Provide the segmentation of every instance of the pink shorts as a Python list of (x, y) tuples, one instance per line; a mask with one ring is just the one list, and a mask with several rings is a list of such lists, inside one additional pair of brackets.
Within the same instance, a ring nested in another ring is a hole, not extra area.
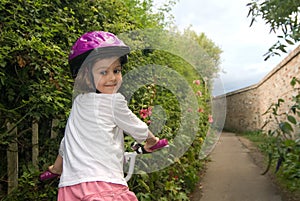
[(59, 188), (58, 193), (58, 201), (138, 201), (138, 200), (133, 192), (129, 191), (128, 187), (123, 185), (104, 182), (99, 181), (97, 182), (89, 182), (81, 183), (76, 185)]

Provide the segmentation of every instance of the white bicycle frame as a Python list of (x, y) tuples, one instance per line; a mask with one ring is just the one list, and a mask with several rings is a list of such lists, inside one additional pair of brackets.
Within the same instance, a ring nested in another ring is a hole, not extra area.
[[(144, 154), (143, 148), (141, 146), (137, 146), (134, 150), (136, 151), (130, 152), (125, 152), (124, 155), (124, 163), (129, 163), (129, 167), (128, 172), (125, 178), (126, 181), (129, 181), (133, 174), (136, 160), (136, 156), (139, 154)], [(155, 149), (159, 149), (169, 147), (169, 145), (168, 144), (164, 144), (164, 145)], [(164, 138), (164, 142), (166, 141)]]
[(124, 153), (125, 163), (128, 163), (129, 161), (129, 167), (128, 172), (125, 178), (126, 181), (129, 181), (132, 176), (132, 175), (134, 171), (134, 169), (136, 157), (139, 154), (135, 152), (126, 152)]

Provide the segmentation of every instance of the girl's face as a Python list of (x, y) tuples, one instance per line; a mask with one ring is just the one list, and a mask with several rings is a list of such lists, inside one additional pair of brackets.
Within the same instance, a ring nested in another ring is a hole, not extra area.
[(120, 87), (122, 82), (122, 76), (121, 71), (122, 69), (119, 57), (112, 57), (108, 58), (102, 59), (96, 62), (93, 66), (93, 73), (95, 85), (98, 91), (105, 94), (109, 94), (116, 93)]

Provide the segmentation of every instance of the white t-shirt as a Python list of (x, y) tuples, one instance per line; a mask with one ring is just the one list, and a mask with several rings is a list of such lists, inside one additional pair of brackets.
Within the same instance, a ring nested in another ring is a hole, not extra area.
[(142, 142), (147, 139), (148, 133), (148, 129), (147, 125), (131, 112), (123, 95), (119, 93), (113, 94), (106, 94), (89, 93), (78, 95), (75, 99), (72, 108), (71, 113), (66, 126), (65, 135), (61, 143), (59, 154), (63, 157), (63, 171), (60, 180), (59, 187), (69, 186), (84, 182), (97, 181), (102, 181), (125, 185), (128, 185), (124, 178), (123, 170), (124, 152), (124, 140), (123, 131), (129, 134), (138, 142)]

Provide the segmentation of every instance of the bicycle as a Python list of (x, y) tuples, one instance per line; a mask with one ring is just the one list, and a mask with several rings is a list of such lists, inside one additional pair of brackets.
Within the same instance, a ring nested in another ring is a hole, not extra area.
[[(150, 148), (151, 152), (148, 152), (144, 149), (143, 145), (135, 142), (131, 145), (133, 152), (125, 152), (124, 155), (124, 162), (127, 163), (129, 162), (129, 167), (128, 172), (125, 178), (126, 181), (129, 181), (133, 174), (134, 170), (135, 163), (136, 159), (136, 156), (140, 154), (146, 154), (151, 153), (160, 149), (168, 147), (168, 140), (166, 139), (160, 139), (157, 144)], [(40, 174), (39, 177), (39, 181), (43, 182), (49, 180), (56, 178), (60, 176), (59, 174), (55, 174), (48, 170), (46, 170), (46, 171)]]

